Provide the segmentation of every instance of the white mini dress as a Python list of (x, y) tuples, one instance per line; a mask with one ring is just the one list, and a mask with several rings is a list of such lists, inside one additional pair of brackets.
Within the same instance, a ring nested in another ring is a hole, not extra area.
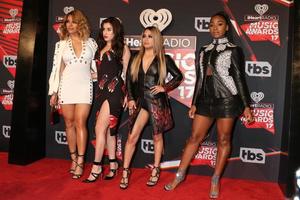
[(82, 41), (82, 49), (81, 53), (79, 57), (76, 56), (72, 43), (71, 38), (67, 42), (66, 46), (63, 50), (62, 55), (62, 60), (65, 66), (61, 74), (58, 93), (59, 100), (59, 104), (92, 104), (93, 94), (93, 84), (91, 76), (91, 63), (94, 57), (94, 51), (92, 45), (87, 44), (92, 41), (86, 40), (88, 41)]

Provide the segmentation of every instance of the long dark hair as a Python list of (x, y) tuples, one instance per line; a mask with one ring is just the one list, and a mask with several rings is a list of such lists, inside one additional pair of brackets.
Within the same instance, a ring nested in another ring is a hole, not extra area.
[(227, 26), (228, 26), (228, 30), (226, 31), (225, 35), (228, 39), (229, 41), (233, 41), (233, 35), (232, 30), (233, 32), (233, 27), (230, 19), (228, 15), (223, 11), (220, 11), (211, 16), (211, 18), (215, 17), (216, 16), (222, 17), (225, 21)]
[(109, 17), (102, 21), (101, 26), (98, 37), (98, 44), (99, 48), (98, 52), (102, 50), (105, 47), (106, 43), (106, 42), (103, 37), (103, 25), (106, 23), (112, 24), (111, 25), (113, 29), (114, 37), (112, 41), (112, 49), (114, 52), (118, 60), (122, 60), (124, 45), (124, 30), (123, 26), (120, 21), (120, 20), (115, 17)]

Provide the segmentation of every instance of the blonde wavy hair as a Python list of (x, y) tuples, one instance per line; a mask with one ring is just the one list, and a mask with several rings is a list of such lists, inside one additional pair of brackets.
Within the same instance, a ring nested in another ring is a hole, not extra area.
[(90, 28), (87, 17), (83, 14), (83, 12), (77, 9), (75, 9), (64, 16), (63, 22), (61, 26), (60, 27), (60, 39), (64, 40), (68, 38), (69, 36), (69, 34), (67, 30), (66, 24), (68, 21), (68, 17), (71, 16), (73, 21), (73, 22), (78, 24), (78, 32), (79, 36), (82, 40), (86, 40), (89, 38), (90, 34)]
[[(166, 67), (165, 54), (163, 43), (163, 38), (158, 28), (153, 26), (151, 26), (145, 28), (141, 36), (141, 41), (146, 30), (150, 31), (154, 42), (153, 47), (154, 54), (157, 59), (158, 59), (159, 63), (158, 67), (159, 73), (159, 79), (158, 83), (159, 85), (163, 85), (164, 84), (167, 73)], [(143, 56), (145, 52), (145, 49), (143, 45), (141, 45), (140, 49), (137, 55), (133, 60), (131, 65), (131, 69), (130, 74), (134, 83), (136, 81), (138, 80), (138, 74), (140, 65), (142, 61)]]

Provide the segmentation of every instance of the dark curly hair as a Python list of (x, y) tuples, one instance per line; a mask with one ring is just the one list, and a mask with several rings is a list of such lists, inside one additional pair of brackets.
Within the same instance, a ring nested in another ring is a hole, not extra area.
[(109, 17), (102, 21), (101, 26), (98, 37), (98, 41), (99, 51), (100, 51), (105, 47), (106, 43), (106, 42), (103, 37), (103, 25), (106, 23), (112, 24), (111, 25), (113, 29), (114, 37), (112, 41), (112, 49), (114, 52), (118, 60), (122, 60), (124, 45), (124, 30), (123, 26), (120, 21), (120, 20), (115, 17)]

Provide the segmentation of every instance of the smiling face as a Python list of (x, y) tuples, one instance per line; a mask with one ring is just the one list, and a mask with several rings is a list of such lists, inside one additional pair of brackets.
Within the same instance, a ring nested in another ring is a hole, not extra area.
[(68, 32), (70, 35), (75, 34), (78, 32), (78, 22), (72, 19), (74, 18), (70, 15), (67, 17), (66, 24), (66, 28)]
[(216, 39), (221, 38), (225, 36), (226, 31), (228, 31), (228, 25), (226, 21), (222, 16), (217, 15), (212, 17), (210, 22), (209, 29), (211, 36)]
[(149, 29), (146, 29), (143, 34), (142, 37), (142, 43), (144, 48), (147, 49), (153, 48), (154, 44), (154, 41), (152, 33)]
[(114, 33), (113, 26), (109, 23), (104, 23), (103, 26), (102, 32), (104, 40), (107, 42), (111, 42), (114, 38), (115, 34)]

